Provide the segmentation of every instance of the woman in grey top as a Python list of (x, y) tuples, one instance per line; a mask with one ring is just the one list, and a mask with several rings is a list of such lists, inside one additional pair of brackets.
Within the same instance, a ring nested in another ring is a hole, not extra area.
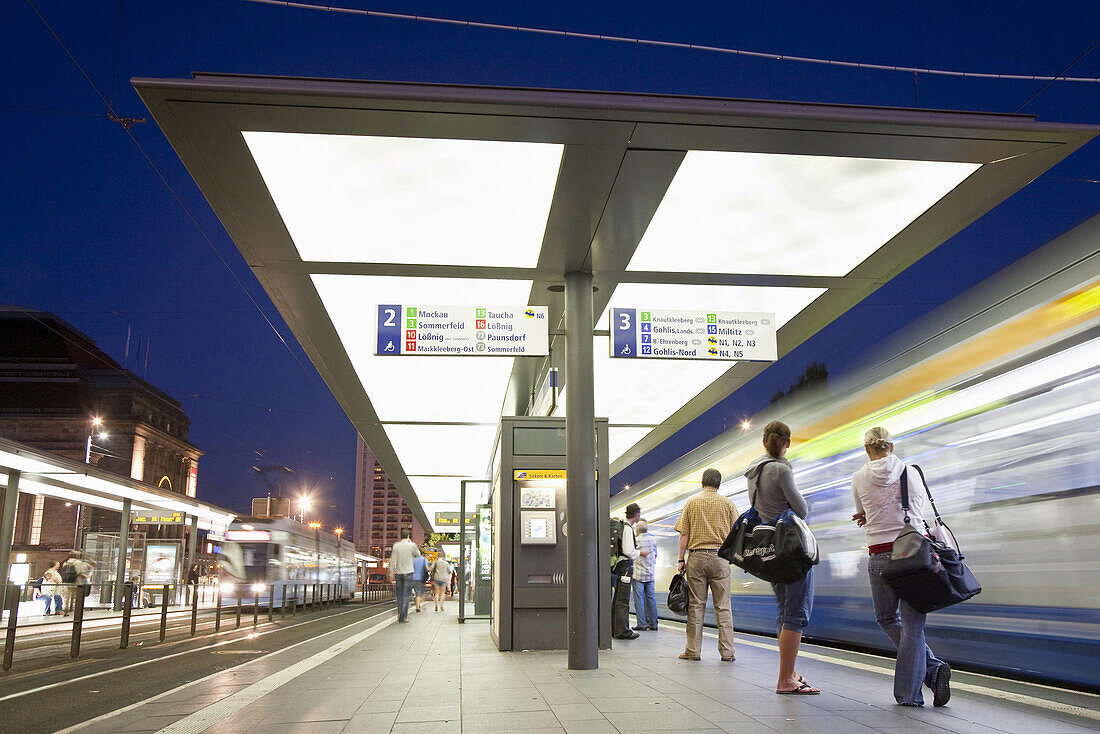
[[(763, 444), (767, 454), (753, 461), (745, 472), (750, 502), (765, 522), (771, 522), (788, 507), (803, 520), (808, 516), (808, 505), (796, 488), (791, 467), (785, 456), (790, 444), (791, 431), (787, 425), (779, 421), (773, 421), (764, 428)], [(803, 632), (808, 623), (813, 601), (812, 567), (803, 579), (795, 582), (772, 584), (777, 603), (777, 630), (780, 654), (780, 666), (776, 694), (812, 695), (820, 693), (819, 689), (809, 685), (796, 671), (795, 664)]]

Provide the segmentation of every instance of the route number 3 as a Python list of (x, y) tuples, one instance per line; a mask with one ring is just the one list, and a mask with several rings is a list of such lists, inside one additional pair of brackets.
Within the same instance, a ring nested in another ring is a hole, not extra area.
[(619, 330), (623, 331), (627, 331), (631, 329), (630, 318), (630, 314), (626, 312), (621, 312), (618, 314), (620, 321)]

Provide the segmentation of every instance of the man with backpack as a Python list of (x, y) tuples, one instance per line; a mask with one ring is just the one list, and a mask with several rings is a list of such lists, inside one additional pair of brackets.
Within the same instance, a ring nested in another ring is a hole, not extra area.
[(84, 596), (87, 583), (95, 564), (85, 559), (82, 552), (74, 550), (61, 567), (62, 593), (64, 600), (64, 616), (68, 616), (72, 612), (75, 600), (78, 594)]
[(639, 505), (631, 502), (625, 509), (625, 520), (612, 519), (612, 539), (613, 567), (612, 571), (614, 586), (611, 614), (612, 624), (612, 636), (616, 639), (636, 639), (639, 635), (630, 628), (629, 617), (629, 602), (631, 591), (632, 563), (643, 554), (636, 547), (633, 525), (640, 519), (641, 513)]

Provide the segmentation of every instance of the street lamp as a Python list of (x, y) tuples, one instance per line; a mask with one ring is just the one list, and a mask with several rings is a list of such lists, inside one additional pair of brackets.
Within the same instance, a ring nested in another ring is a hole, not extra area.
[[(94, 431), (101, 426), (103, 421), (100, 417), (96, 416), (92, 420), (92, 425), (89, 430), (86, 442), (86, 452), (85, 463), (90, 463), (90, 458)], [(106, 433), (101, 433), (100, 438), (105, 440), (106, 436)]]
[[(311, 498), (307, 495), (303, 495), (299, 497), (299, 522), (304, 522), (304, 514), (311, 508)], [(310, 525), (312, 528), (312, 523)]]
[[(82, 550), (83, 548), (81, 531), (84, 517), (84, 504), (78, 503), (77, 507), (75, 528), (74, 535), (74, 550)], [(97, 429), (101, 428), (103, 424), (102, 418), (98, 416), (93, 416), (86, 440), (86, 448), (85, 463), (90, 465), (90, 459), (92, 447), (93, 437)], [(100, 440), (106, 440), (108, 434), (102, 430), (99, 435)]]

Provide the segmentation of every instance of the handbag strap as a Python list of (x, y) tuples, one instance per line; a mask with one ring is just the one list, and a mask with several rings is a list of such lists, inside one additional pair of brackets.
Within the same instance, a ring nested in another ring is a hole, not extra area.
[(901, 494), (902, 506), (904, 513), (904, 520), (905, 524), (910, 524), (909, 510), (910, 508), (908, 486), (908, 465), (905, 466), (900, 478)]
[(921, 478), (923, 485), (924, 483), (925, 492), (937, 520), (940, 524), (944, 524), (929, 489), (927, 481), (923, 473), (923, 471), (919, 466), (914, 464), (912, 468), (916, 469)]
[[(906, 525), (911, 524), (908, 479), (908, 475), (909, 465), (905, 465), (900, 478), (902, 505), (904, 513), (904, 521)], [(920, 474), (929, 498), (931, 499), (923, 473), (916, 465), (912, 466), (917, 469)], [(931, 532), (926, 520), (921, 519), (927, 531)]]
[[(950, 535), (958, 552), (960, 559), (965, 558), (964, 554), (959, 546), (957, 538), (953, 532), (943, 519), (936, 506), (923, 473), (919, 466), (914, 464), (913, 466), (918, 472), (924, 484), (927, 497), (933, 510), (937, 526), (942, 526)], [(926, 529), (928, 527), (927, 522), (925, 522)]]
[[(923, 471), (918, 465), (914, 464), (912, 468), (916, 469), (922, 481), (926, 495), (933, 510), (937, 525), (942, 526), (954, 535), (953, 533), (943, 520), (936, 506)], [(910, 465), (906, 465), (906, 469), (902, 472), (901, 479), (902, 505), (905, 513), (904, 521), (908, 524), (910, 522), (909, 511), (908, 476), (908, 470)], [(931, 534), (931, 529), (926, 521), (922, 517), (922, 521), (927, 531)]]
[[(760, 469), (755, 487), (756, 491), (755, 493), (750, 492), (750, 507), (755, 509), (755, 496), (758, 495), (759, 489), (759, 483), (762, 478), (763, 472), (763, 467), (772, 463), (781, 463), (779, 459), (772, 458), (758, 465)], [(786, 502), (788, 509), (790, 506), (789, 502)]]

